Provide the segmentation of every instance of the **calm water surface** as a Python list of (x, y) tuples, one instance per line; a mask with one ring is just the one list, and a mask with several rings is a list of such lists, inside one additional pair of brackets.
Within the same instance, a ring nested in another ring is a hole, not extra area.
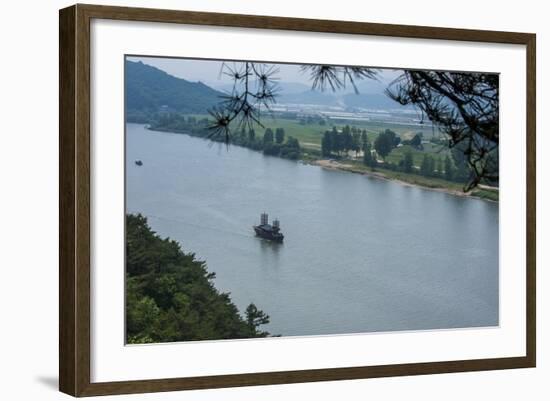
[[(147, 131), (142, 125), (127, 124), (127, 212), (145, 214), (154, 230), (181, 243), (184, 251), (196, 253), (217, 276), (215, 286), (228, 293), (242, 312), (251, 301), (271, 316), (271, 323), (264, 328), (274, 334), (291, 335), (306, 335), (380, 331), (454, 328), (498, 325), (498, 204), (479, 200), (462, 198), (344, 172), (333, 171), (272, 157), (244, 148), (213, 145), (202, 139), (186, 135)], [(285, 238), (284, 244), (274, 244), (255, 237), (252, 228), (263, 210), (280, 219)], [(135, 165), (135, 159), (143, 160), (142, 168)]]

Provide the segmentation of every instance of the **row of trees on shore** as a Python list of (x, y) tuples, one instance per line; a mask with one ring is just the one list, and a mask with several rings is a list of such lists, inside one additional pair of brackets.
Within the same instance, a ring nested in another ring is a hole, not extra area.
[(263, 136), (258, 136), (255, 129), (252, 128), (248, 130), (242, 129), (235, 134), (232, 143), (261, 151), (266, 155), (283, 157), (284, 158), (295, 160), (299, 159), (301, 154), (301, 148), (298, 140), (291, 136), (286, 137), (285, 130), (282, 128), (276, 128), (274, 132), (273, 129), (268, 127), (264, 131)]
[(334, 155), (341, 156), (341, 154), (348, 154), (349, 151), (353, 151), (357, 153), (363, 148), (366, 141), (368, 141), (367, 131), (346, 125), (339, 131), (334, 125), (331, 130), (327, 130), (324, 134), (321, 143), (321, 152), (323, 157), (329, 157)]
[[(302, 150), (299, 141), (295, 138), (291, 136), (287, 136), (283, 128), (277, 128), (273, 129), (269, 127), (264, 129), (262, 133), (253, 128), (247, 129), (243, 128), (232, 133), (231, 144), (248, 148), (262, 152), (267, 155), (276, 156), (289, 159), (296, 160), (300, 158)], [(161, 115), (151, 124), (150, 128), (156, 130), (186, 133), (190, 135), (206, 138), (216, 141), (224, 141), (224, 138), (210, 136), (209, 128), (211, 123), (207, 118), (197, 118), (194, 116), (186, 116), (175, 113), (166, 113)]]
[[(397, 133), (389, 129), (384, 130), (378, 134), (372, 144), (366, 131), (346, 124), (340, 131), (335, 127), (324, 132), (321, 145), (321, 153), (323, 157), (345, 157), (351, 152), (355, 152), (356, 158), (359, 152), (363, 153), (363, 164), (372, 168), (378, 167), (428, 177), (445, 179), (449, 181), (465, 183), (471, 176), (463, 150), (459, 146), (446, 153), (444, 157), (426, 152), (422, 157), (420, 165), (415, 165), (413, 150), (416, 153), (424, 151), (424, 147), (422, 139), (422, 134), (418, 133), (411, 138), (403, 141)], [(396, 148), (400, 146), (400, 144), (404, 146), (401, 160), (397, 163), (388, 162), (386, 158)]]
[[(418, 139), (419, 135), (415, 135), (412, 140), (403, 145), (410, 147), (403, 152), (401, 159), (398, 163), (387, 162), (385, 159), (394, 147), (400, 142), (395, 139), (393, 132), (387, 130), (378, 135), (374, 143), (375, 152), (372, 148), (368, 140), (363, 144), (363, 164), (372, 168), (381, 167), (395, 171), (399, 171), (411, 174), (415, 174), (427, 177), (438, 178), (453, 182), (463, 183), (467, 182), (470, 178), (471, 173), (466, 160), (463, 150), (458, 147), (451, 149), (450, 154), (447, 154), (443, 157), (429, 153), (424, 153), (419, 167), (414, 164), (414, 157), (412, 149), (418, 149), (421, 144)], [(378, 155), (382, 156), (384, 160), (381, 164), (377, 158)]]
[[(335, 126), (330, 130), (326, 131), (323, 136), (321, 144), (321, 152), (322, 156), (326, 157), (347, 155), (351, 151), (355, 152), (356, 156), (360, 151), (364, 151), (366, 146), (370, 144), (366, 129), (360, 129), (352, 126), (346, 125), (339, 131)], [(387, 129), (378, 135), (374, 143), (374, 148), (379, 155), (384, 158), (390, 153), (392, 149), (399, 145), (401, 139), (393, 130)]]

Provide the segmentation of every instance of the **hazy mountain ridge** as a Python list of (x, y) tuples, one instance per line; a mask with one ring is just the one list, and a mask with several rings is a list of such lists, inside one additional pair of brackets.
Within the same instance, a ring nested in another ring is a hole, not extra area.
[(159, 69), (140, 62), (125, 61), (126, 72), (125, 76), (126, 82), (125, 86), (126, 94), (126, 112), (155, 112), (163, 108), (173, 111), (188, 113), (204, 113), (220, 101), (221, 93), (200, 82), (191, 82), (184, 79), (175, 77)]

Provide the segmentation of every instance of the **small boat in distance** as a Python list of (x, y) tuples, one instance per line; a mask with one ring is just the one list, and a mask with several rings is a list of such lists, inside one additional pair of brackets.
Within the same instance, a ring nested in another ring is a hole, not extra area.
[(268, 223), (268, 213), (262, 213), (261, 218), (260, 225), (253, 226), (256, 235), (262, 238), (272, 241), (279, 242), (283, 242), (284, 236), (280, 231), (280, 223), (278, 219), (273, 220), (273, 224)]
[(143, 164), (144, 163), (140, 160), (136, 160), (135, 163), (137, 166), (142, 166)]

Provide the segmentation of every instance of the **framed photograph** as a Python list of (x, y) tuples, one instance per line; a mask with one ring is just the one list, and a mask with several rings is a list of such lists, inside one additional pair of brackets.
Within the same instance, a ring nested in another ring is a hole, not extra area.
[(85, 5), (60, 10), (60, 390), (74, 396), (86, 396), (535, 367), (535, 34)]

